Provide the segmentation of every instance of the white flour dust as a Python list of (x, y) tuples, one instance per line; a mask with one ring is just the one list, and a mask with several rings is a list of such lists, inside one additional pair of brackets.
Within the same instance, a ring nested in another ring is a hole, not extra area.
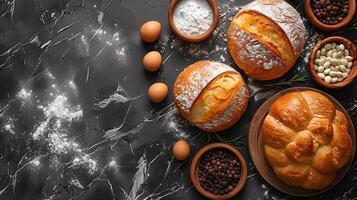
[(81, 106), (75, 106), (77, 107), (71, 106), (68, 102), (68, 100), (65, 96), (59, 95), (49, 104), (50, 105), (44, 106), (41, 105), (37, 107), (42, 110), (44, 114), (45, 118), (36, 129), (32, 136), (36, 140), (43, 136), (50, 122), (50, 120), (55, 119), (57, 128), (61, 127), (61, 123), (64, 121), (69, 122), (71, 122), (78, 119), (83, 116), (82, 115), (82, 111), (80, 107)]
[(32, 94), (32, 90), (27, 91), (27, 90), (23, 88), (18, 92), (17, 97), (18, 97), (22, 99), (26, 99), (30, 98)]
[(79, 105), (75, 106), (71, 105), (67, 98), (63, 95), (59, 95), (54, 98), (54, 100), (47, 105), (41, 105), (37, 107), (43, 111), (44, 119), (35, 129), (35, 130), (32, 134), (32, 138), (36, 141), (44, 141), (48, 144), (49, 150), (52, 155), (53, 159), (56, 161), (64, 159), (72, 162), (72, 167), (74, 168), (83, 167), (87, 169), (89, 173), (94, 173), (96, 170), (96, 162), (90, 158), (88, 154), (84, 153), (80, 147), (80, 143), (77, 142), (69, 137), (67, 128), (69, 127), (71, 123), (77, 121), (81, 119), (83, 114), (81, 107)]
[(173, 20), (175, 25), (179, 31), (187, 35), (194, 36), (202, 35), (203, 33), (207, 32), (211, 25), (213, 21), (213, 12), (211, 7), (207, 0), (181, 0), (176, 6), (173, 16)]

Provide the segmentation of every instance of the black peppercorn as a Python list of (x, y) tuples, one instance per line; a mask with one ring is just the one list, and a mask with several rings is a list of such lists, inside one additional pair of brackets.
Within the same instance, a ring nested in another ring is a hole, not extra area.
[(336, 0), (332, 1), (328, 0), (312, 0), (311, 3), (312, 8), (313, 12), (318, 19), (323, 23), (325, 24), (334, 25), (339, 23), (347, 16), (349, 9), (349, 1), (347, 0)]
[(235, 154), (225, 149), (213, 149), (203, 155), (199, 164), (198, 169), (198, 179), (202, 187), (207, 191), (216, 195), (223, 195), (231, 192), (238, 183), (240, 179), (240, 175), (241, 171), (240, 164), (237, 160), (237, 158)]

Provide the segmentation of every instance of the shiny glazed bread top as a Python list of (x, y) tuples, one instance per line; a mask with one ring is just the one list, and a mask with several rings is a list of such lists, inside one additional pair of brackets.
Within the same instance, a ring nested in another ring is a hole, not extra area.
[(352, 150), (352, 141), (348, 131), (349, 124), (345, 115), (341, 112), (337, 110), (330, 100), (320, 93), (309, 91), (303, 92), (293, 92), (285, 95), (277, 99), (271, 106), (269, 112), (264, 121), (262, 129), (265, 146), (265, 150), (266, 158), (272, 166), (275, 173), (281, 180), (290, 185), (297, 186), (308, 189), (322, 189), (332, 184), (339, 170), (346, 165), (351, 158)]

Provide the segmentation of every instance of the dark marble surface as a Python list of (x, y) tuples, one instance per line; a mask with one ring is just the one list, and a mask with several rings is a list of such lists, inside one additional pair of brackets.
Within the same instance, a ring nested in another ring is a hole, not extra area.
[[(211, 59), (235, 66), (226, 49), (225, 34), (229, 20), (247, 1), (219, 0), (221, 14), (220, 24), (213, 37), (201, 44), (190, 44), (182, 42), (173, 35), (168, 25), (167, 15), (169, 0), (1, 0), (0, 6), (0, 199), (8, 200), (71, 199), (124, 199), (128, 200), (203, 199), (191, 185), (188, 174), (190, 159), (184, 162), (179, 162), (172, 158), (170, 150), (173, 143), (180, 138), (187, 139), (190, 143), (193, 153), (204, 145), (199, 131), (183, 120), (174, 109), (171, 95), (163, 104), (151, 104), (147, 97), (146, 91), (149, 85), (157, 81), (163, 81), (171, 87), (177, 75), (188, 65), (200, 59)], [(230, 129), (223, 132), (223, 136), (232, 136), (247, 135), (250, 121), (257, 107), (267, 98), (279, 90), (245, 77), (250, 89), (251, 95), (248, 109), (242, 120)], [(249, 177), (245, 189), (234, 199), (294, 199), (269, 186), (258, 174), (250, 162), (249, 154), (246, 147), (240, 146), (249, 164)], [(340, 184), (328, 192), (312, 199), (357, 199), (357, 167), (355, 163), (347, 175)], [(308, 32), (306, 48), (296, 67), (283, 78), (289, 78), (298, 73), (307, 74), (307, 57), (314, 44), (319, 38), (319, 34), (311, 26), (304, 15), (302, 1), (296, 0), (289, 2), (299, 10), (304, 18)], [(357, 81), (345, 89), (327, 92), (339, 100), (348, 111), (356, 127), (357, 123)], [(162, 22), (163, 30), (160, 40), (154, 44), (143, 44), (137, 31), (142, 23), (152, 19)], [(150, 50), (161, 50), (165, 61), (160, 73), (148, 73), (144, 71), (141, 61), (144, 54)], [(334, 35), (343, 35), (357, 43), (357, 19), (354, 23)], [(307, 82), (298, 85), (320, 88), (311, 79)]]

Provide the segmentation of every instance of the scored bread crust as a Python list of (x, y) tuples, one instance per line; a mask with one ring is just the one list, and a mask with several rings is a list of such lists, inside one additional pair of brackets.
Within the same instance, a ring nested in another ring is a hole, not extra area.
[[(205, 131), (211, 132), (215, 132), (223, 130), (235, 124), (239, 120), (246, 110), (249, 97), (249, 91), (241, 75), (230, 66), (224, 64), (206, 60), (202, 60), (195, 63), (186, 68), (177, 78), (173, 89), (175, 104), (177, 109), (184, 118), (193, 123), (199, 128)], [(234, 89), (233, 98), (227, 103), (227, 107), (221, 111), (217, 111), (213, 116), (205, 120), (198, 122), (194, 121), (191, 115), (192, 106), (201, 106), (196, 103), (198, 99), (202, 98), (203, 94), (208, 85), (217, 78), (226, 74), (234, 74), (238, 76), (238, 82)]]
[(349, 124), (346, 117), (342, 112), (337, 110), (330, 100), (321, 94), (313, 91), (306, 91), (302, 92), (295, 92), (289, 93), (277, 99), (271, 106), (268, 114), (263, 122), (262, 130), (264, 142), (265, 156), (272, 167), (277, 177), (289, 185), (301, 187), (307, 189), (322, 189), (332, 184), (339, 170), (345, 166), (351, 158), (352, 152), (352, 141), (348, 131)]
[(234, 99), (233, 99), (225, 110), (224, 112), (218, 113), (215, 117), (208, 121), (204, 123), (196, 124), (200, 129), (211, 132), (216, 132), (224, 130), (232, 126), (237, 122), (239, 121), (242, 116), (245, 112), (247, 108), (249, 97), (249, 92), (246, 86), (242, 85), (238, 90), (236, 94)]
[[(257, 0), (245, 6), (233, 19), (227, 34), (228, 48), (234, 60), (239, 67), (244, 70), (247, 75), (259, 80), (271, 80), (282, 76), (293, 67), (302, 52), (305, 42), (305, 28), (299, 13), (289, 4), (282, 0)], [(248, 14), (247, 20), (254, 20), (246, 26), (242, 27), (238, 26), (241, 19)], [(258, 30), (249, 30), (249, 24), (260, 24), (263, 26)], [(274, 34), (277, 38), (275, 42), (269, 40), (269, 36), (273, 36)], [(277, 42), (279, 42), (285, 51), (278, 49)]]

